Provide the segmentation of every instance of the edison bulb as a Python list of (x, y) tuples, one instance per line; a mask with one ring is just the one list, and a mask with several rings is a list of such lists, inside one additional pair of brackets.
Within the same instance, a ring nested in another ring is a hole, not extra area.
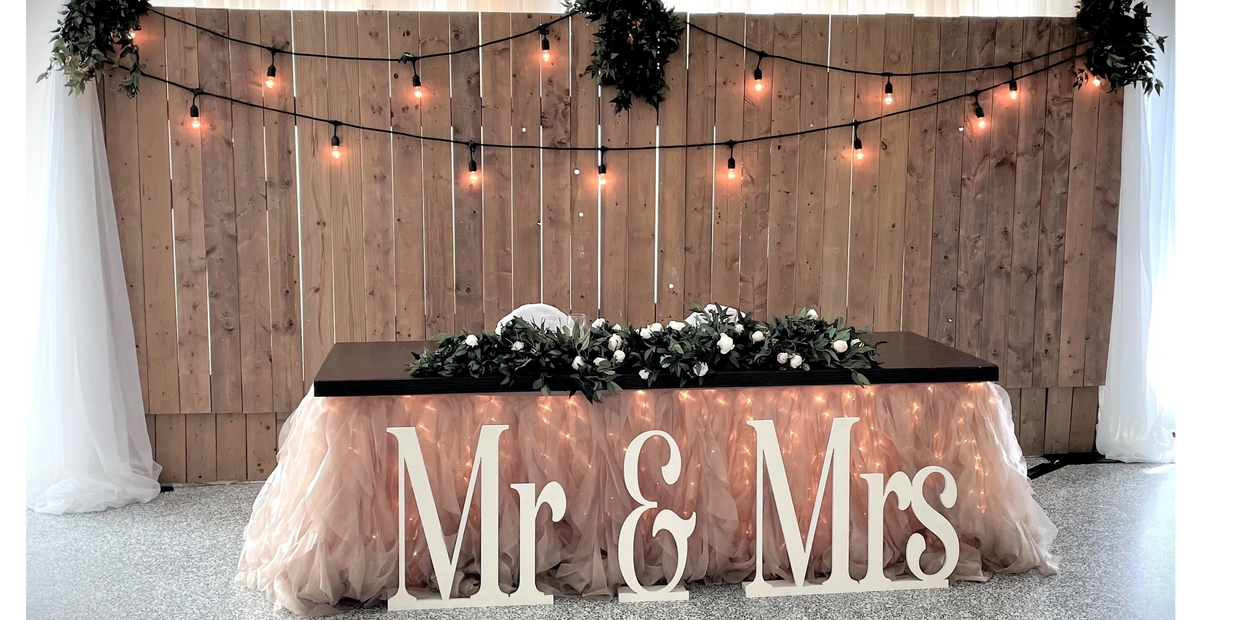
[(414, 89), (414, 94), (415, 98), (422, 98), (423, 94), (422, 90), (420, 86), (416, 86)]
[(471, 184), (476, 184), (478, 180), (478, 175), (476, 171), (469, 173), (469, 180)]
[(598, 182), (600, 186), (606, 185), (607, 182), (605, 174), (600, 174), (599, 177)]
[(736, 178), (736, 170), (734, 169), (728, 169), (727, 176), (729, 180), (731, 180)]
[(762, 91), (764, 87), (762, 81), (758, 80), (759, 81), (755, 81), (754, 89), (757, 91)]
[(1008, 92), (1010, 92), (1010, 99), (1013, 100), (1017, 100), (1018, 98), (1018, 93), (1015, 89)]
[(199, 119), (196, 117), (191, 120), (191, 126), (194, 128), (198, 128), (200, 127), (200, 123)]
[(884, 103), (887, 105), (892, 105), (893, 101), (893, 96), (889, 93), (885, 95), (884, 99)]
[(855, 154), (855, 158), (858, 160), (862, 160), (864, 157), (864, 152), (860, 150), (857, 150)]
[(275, 83), (273, 78), (269, 77), (265, 79), (265, 84), (267, 88), (273, 88)]
[(977, 124), (977, 125), (980, 129), (984, 129), (986, 126), (986, 121), (983, 117), (982, 119), (978, 119)]
[(339, 149), (339, 147), (333, 146), (332, 149), (332, 154), (333, 158), (339, 159), (341, 155)]
[(1102, 82), (1100, 77), (1096, 76), (1095, 76), (1092, 81), (1094, 86), (1096, 87), (1100, 87)]
[(550, 61), (550, 52), (545, 50), (542, 54), (542, 58), (544, 62), (546, 62)]

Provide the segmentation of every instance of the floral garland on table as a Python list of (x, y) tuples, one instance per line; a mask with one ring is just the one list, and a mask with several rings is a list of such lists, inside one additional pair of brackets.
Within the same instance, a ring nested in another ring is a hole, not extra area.
[(848, 369), (855, 384), (869, 384), (862, 371), (876, 367), (877, 343), (865, 343), (857, 336), (868, 332), (844, 325), (842, 317), (830, 322), (821, 320), (812, 308), (768, 322), (756, 321), (751, 314), (716, 304), (694, 306), (695, 312), (682, 322), (655, 323), (642, 327), (624, 326), (599, 318), (588, 326), (561, 330), (545, 329), (516, 317), (496, 331), (479, 334), (440, 335), (439, 347), (416, 356), (406, 369), (411, 376), (474, 377), (502, 377), (502, 385), (511, 385), (520, 377), (534, 377), (532, 388), (548, 395), (552, 389), (567, 389), (571, 394), (580, 391), (592, 402), (597, 402), (603, 392), (617, 393), (621, 389), (615, 380), (619, 373), (636, 374), (650, 386), (663, 374), (672, 374), (682, 387), (695, 380), (700, 386), (707, 374), (731, 370), (809, 370), (813, 368)]

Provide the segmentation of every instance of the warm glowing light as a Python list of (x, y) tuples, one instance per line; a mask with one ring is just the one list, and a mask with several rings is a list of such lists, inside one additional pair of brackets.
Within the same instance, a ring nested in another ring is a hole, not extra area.
[(1095, 87), (1100, 87), (1102, 82), (1100, 77), (1096, 76), (1095, 76), (1092, 81), (1092, 82)]
[(980, 129), (984, 129), (986, 126), (986, 121), (983, 117), (982, 119), (978, 119), (977, 124), (977, 125)]
[(200, 123), (199, 119), (195, 117), (191, 121), (191, 126), (194, 128), (198, 128), (200, 127)]
[(469, 180), (470, 184), (476, 184), (478, 180), (478, 173), (475, 171), (469, 173)]
[(855, 158), (858, 160), (862, 160), (864, 157), (864, 152), (861, 150), (857, 150), (855, 153)]
[(884, 100), (885, 105), (892, 105), (893, 103), (893, 98), (892, 94), (889, 93), (885, 95)]
[(275, 83), (274, 78), (269, 77), (265, 79), (265, 84), (267, 88), (274, 88)]
[(136, 31), (132, 29), (128, 31), (128, 37), (133, 40), (136, 36)]
[(729, 180), (735, 179), (736, 177), (736, 170), (733, 168), (729, 168), (728, 171), (727, 175)]
[(1018, 98), (1018, 92), (1014, 90), (1010, 90), (1012, 91), (1009, 91), (1010, 95), (1010, 99), (1015, 100), (1019, 99)]
[(415, 86), (414, 89), (414, 97), (417, 98), (422, 98), (423, 94), (421, 86)]
[(605, 173), (601, 173), (600, 175), (599, 173), (598, 184), (601, 186), (606, 185), (607, 182)]
[(549, 62), (551, 58), (550, 52), (545, 50), (542, 54), (542, 58), (544, 62)]
[(755, 81), (754, 89), (759, 92), (763, 90), (764, 86), (763, 87), (763, 83), (760, 79)]
[(341, 154), (338, 146), (333, 146), (332, 149), (332, 157), (338, 159), (341, 157)]

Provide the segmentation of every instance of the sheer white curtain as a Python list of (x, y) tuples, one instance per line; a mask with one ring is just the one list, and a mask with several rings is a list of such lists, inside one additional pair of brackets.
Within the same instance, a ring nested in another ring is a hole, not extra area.
[[(665, 4), (683, 12), (741, 12), (757, 14), (783, 13), (846, 14), (910, 13), (925, 16), (977, 15), (982, 16), (1027, 16), (1031, 15), (1068, 16), (1075, 14), (1075, 0), (665, 0)], [(154, 3), (160, 6), (232, 8), (355, 10), (367, 9), (443, 11), (449, 10), (531, 12), (559, 13), (563, 11), (562, 0), (162, 0)]]
[[(1173, 461), (1177, 387), (1182, 381), (1177, 339), (1157, 336), (1181, 331), (1184, 309), (1177, 306), (1184, 291), (1177, 291), (1175, 172), (1175, 39), (1173, 35), (1156, 65), (1157, 73), (1166, 86), (1161, 96), (1147, 96), (1131, 87), (1125, 98), (1122, 172), (1116, 267), (1116, 283), (1106, 385), (1100, 391), (1100, 409), (1097, 436), (1097, 448), (1105, 457), (1128, 461)], [(1150, 0), (1152, 32), (1172, 35), (1175, 24), (1175, 0)]]
[[(33, 510), (52, 513), (96, 511), (154, 498), (159, 492), (159, 465), (153, 462), (144, 417), (132, 329), (97, 96), (92, 85), (82, 96), (70, 95), (58, 74), (42, 89), (42, 112), (31, 114), (39, 129), (28, 133), (28, 153), (38, 158), (31, 167), (31, 207), (38, 237), (28, 245), (35, 258), (24, 269), (38, 302), (34, 334), (33, 393), (26, 397), (26, 504)], [(46, 35), (29, 43), (27, 52), (46, 59), (50, 51)]]

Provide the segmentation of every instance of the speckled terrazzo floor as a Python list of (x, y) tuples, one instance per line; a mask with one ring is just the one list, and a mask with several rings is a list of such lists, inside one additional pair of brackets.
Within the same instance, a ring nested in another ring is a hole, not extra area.
[[(647, 618), (762, 618), (779, 619), (900, 617), (904, 618), (1157, 619), (1174, 617), (1174, 466), (1095, 464), (1065, 467), (1032, 481), (1037, 498), (1061, 530), (1054, 549), (1061, 559), (1061, 574), (1050, 578), (1035, 574), (999, 576), (984, 584), (965, 583), (943, 590), (746, 600), (740, 586), (690, 586), (692, 597), (688, 603), (627, 605), (558, 597), (554, 606), (417, 614), (418, 618)], [(98, 513), (62, 517), (27, 512), (27, 618), (58, 620), (296, 618), (287, 612), (277, 612), (259, 593), (232, 585), (243, 527), (260, 484), (181, 486), (149, 503)], [(353, 610), (334, 617), (339, 620), (376, 619), (388, 612), (379, 608)]]

